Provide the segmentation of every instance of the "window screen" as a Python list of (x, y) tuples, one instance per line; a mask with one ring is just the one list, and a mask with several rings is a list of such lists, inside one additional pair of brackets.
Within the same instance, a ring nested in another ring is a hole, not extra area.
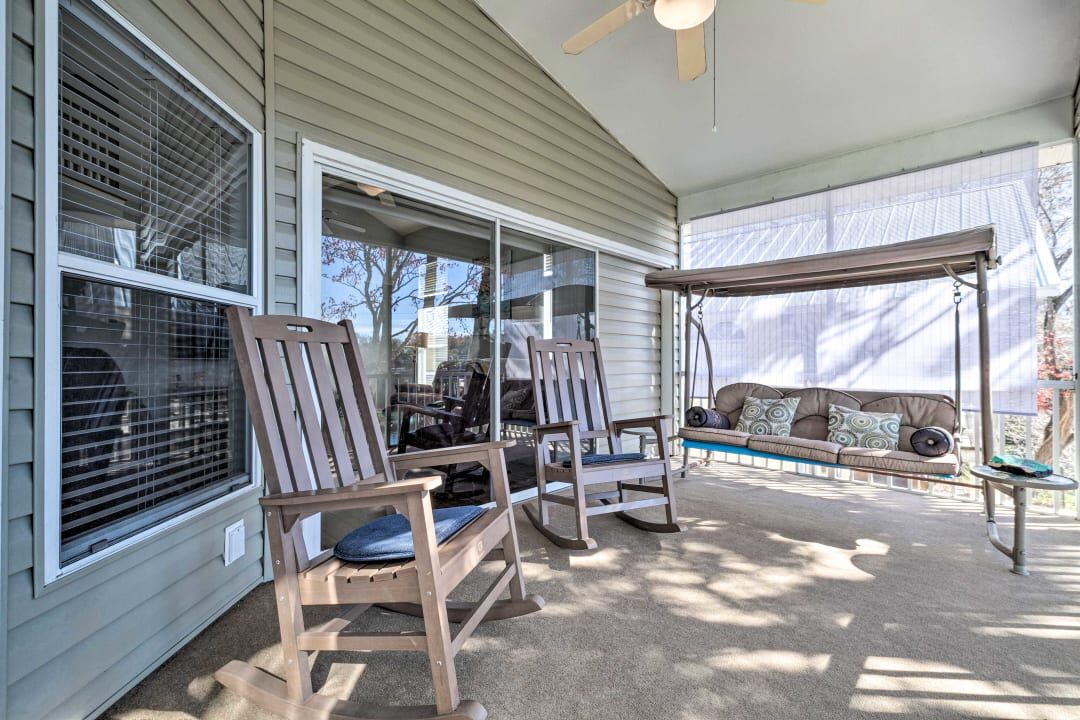
[(229, 491), (234, 484), (246, 484), (246, 418), (240, 380), (232, 354), (224, 305), (64, 275), (63, 288), (61, 559), (69, 560), (103, 548), (168, 517)]
[[(250, 483), (247, 417), (224, 312), (240, 293), (252, 307), (251, 132), (98, 8), (77, 0), (60, 1), (58, 267), (60, 296), (60, 427), (59, 560), (61, 566), (86, 557)], [(200, 285), (197, 299), (184, 294), (189, 282)], [(120, 279), (112, 268), (127, 269)]]
[(188, 82), (97, 11), (76, 3), (61, 13), (60, 40), (60, 250), (132, 268), (244, 293), (250, 291), (250, 134), (237, 121), (220, 111)]

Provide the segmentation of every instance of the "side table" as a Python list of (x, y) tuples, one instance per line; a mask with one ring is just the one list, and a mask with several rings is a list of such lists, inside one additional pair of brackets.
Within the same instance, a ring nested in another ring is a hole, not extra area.
[[(1078, 485), (1075, 479), (1057, 475), (1038, 478), (1012, 474), (983, 465), (970, 467), (971, 474), (982, 480), (985, 505), (987, 517), (987, 534), (992, 546), (1013, 560), (1012, 572), (1024, 576), (1028, 576), (1026, 542), (1026, 518), (1028, 490), (1043, 490), (1060, 491), (1076, 489)], [(1000, 538), (996, 522), (994, 489), (1011, 497), (1014, 505), (1014, 523), (1013, 546), (1009, 547)]]

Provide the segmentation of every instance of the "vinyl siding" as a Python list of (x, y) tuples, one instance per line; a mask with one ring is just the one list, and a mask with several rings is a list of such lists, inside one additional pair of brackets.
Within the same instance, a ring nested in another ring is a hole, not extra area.
[[(305, 137), (594, 234), (655, 258), (656, 267), (676, 265), (675, 198), (469, 0), (110, 0), (125, 17), (253, 125), (266, 128), (266, 308), (292, 314), (299, 309), (297, 142)], [(262, 579), (262, 519), (253, 492), (34, 595), (34, 505), (44, 479), (35, 474), (36, 301), (35, 254), (41, 232), (35, 195), (40, 169), (35, 167), (35, 87), (43, 60), (34, 53), (35, 0), (9, 0), (10, 149), (8, 263), (8, 370), (6, 518), (7, 644), (7, 717), (16, 720), (86, 717), (99, 711)], [(615, 412), (621, 416), (650, 414), (661, 410), (661, 299), (642, 285), (645, 264), (606, 254), (600, 258), (600, 330), (604, 337)], [(221, 561), (223, 526), (244, 517), (248, 534), (247, 555), (227, 569)], [(264, 61), (264, 47), (272, 49), (271, 62)]]
[[(262, 579), (262, 519), (253, 491), (202, 515), (190, 524), (158, 536), (35, 594), (34, 502), (44, 480), (35, 474), (35, 408), (37, 320), (36, 273), (41, 219), (36, 194), (42, 168), (37, 166), (39, 131), (35, 123), (35, 94), (44, 62), (35, 45), (35, 15), (44, 5), (33, 0), (10, 0), (10, 150), (8, 262), (8, 387), (5, 508), (7, 517), (6, 607), (7, 662), (5, 717), (14, 720), (87, 717), (100, 710), (200, 628), (256, 585)], [(260, 15), (244, 1), (117, 0), (114, 5), (139, 29), (257, 127), (262, 127), (262, 36)], [(246, 555), (227, 568), (221, 558), (224, 526), (242, 517), (248, 532)]]
[[(314, 4), (305, 0), (280, 0), (274, 4), (275, 201), (274, 299), (279, 312), (294, 312), (298, 302), (296, 164), (298, 139), (308, 138), (591, 233), (656, 257), (656, 268), (678, 264), (674, 197), (469, 0), (330, 0)], [(661, 411), (661, 306), (659, 293), (643, 287), (644, 264), (606, 255), (600, 259), (600, 334), (613, 350), (607, 354), (615, 414), (622, 416), (649, 414)]]
[(613, 414), (617, 419), (661, 414), (661, 302), (660, 291), (644, 287), (644, 274), (652, 269), (637, 262), (601, 255), (599, 267), (599, 325)]

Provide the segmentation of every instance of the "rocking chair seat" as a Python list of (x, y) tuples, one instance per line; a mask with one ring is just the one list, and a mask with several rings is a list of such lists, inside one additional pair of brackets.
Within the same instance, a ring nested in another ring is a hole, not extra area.
[[(583, 454), (580, 459), (581, 465), (583, 466), (599, 464), (639, 461), (644, 460), (646, 456), (642, 453), (617, 453), (613, 454)], [(562, 460), (563, 468), (570, 468), (573, 462), (569, 459)]]
[[(346, 562), (363, 563), (409, 560), (415, 557), (411, 529), (408, 519), (403, 515), (396, 513), (375, 519), (350, 532), (335, 545), (333, 556)], [(433, 513), (436, 541), (440, 545), (454, 536), (484, 513), (484, 509), (477, 505), (434, 509)]]

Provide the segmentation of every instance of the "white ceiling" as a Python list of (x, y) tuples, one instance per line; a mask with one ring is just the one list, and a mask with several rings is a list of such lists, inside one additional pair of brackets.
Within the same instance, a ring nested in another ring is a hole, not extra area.
[[(712, 134), (712, 71), (688, 84), (676, 80), (674, 34), (658, 25), (649, 11), (579, 56), (563, 55), (560, 42), (621, 2), (617, 0), (475, 0), (499, 24), (677, 196), (1021, 108), (1072, 93), (1080, 60), (1080, 0), (831, 0), (824, 6), (781, 0), (718, 0), (718, 133)], [(711, 22), (706, 31), (711, 54)]]

